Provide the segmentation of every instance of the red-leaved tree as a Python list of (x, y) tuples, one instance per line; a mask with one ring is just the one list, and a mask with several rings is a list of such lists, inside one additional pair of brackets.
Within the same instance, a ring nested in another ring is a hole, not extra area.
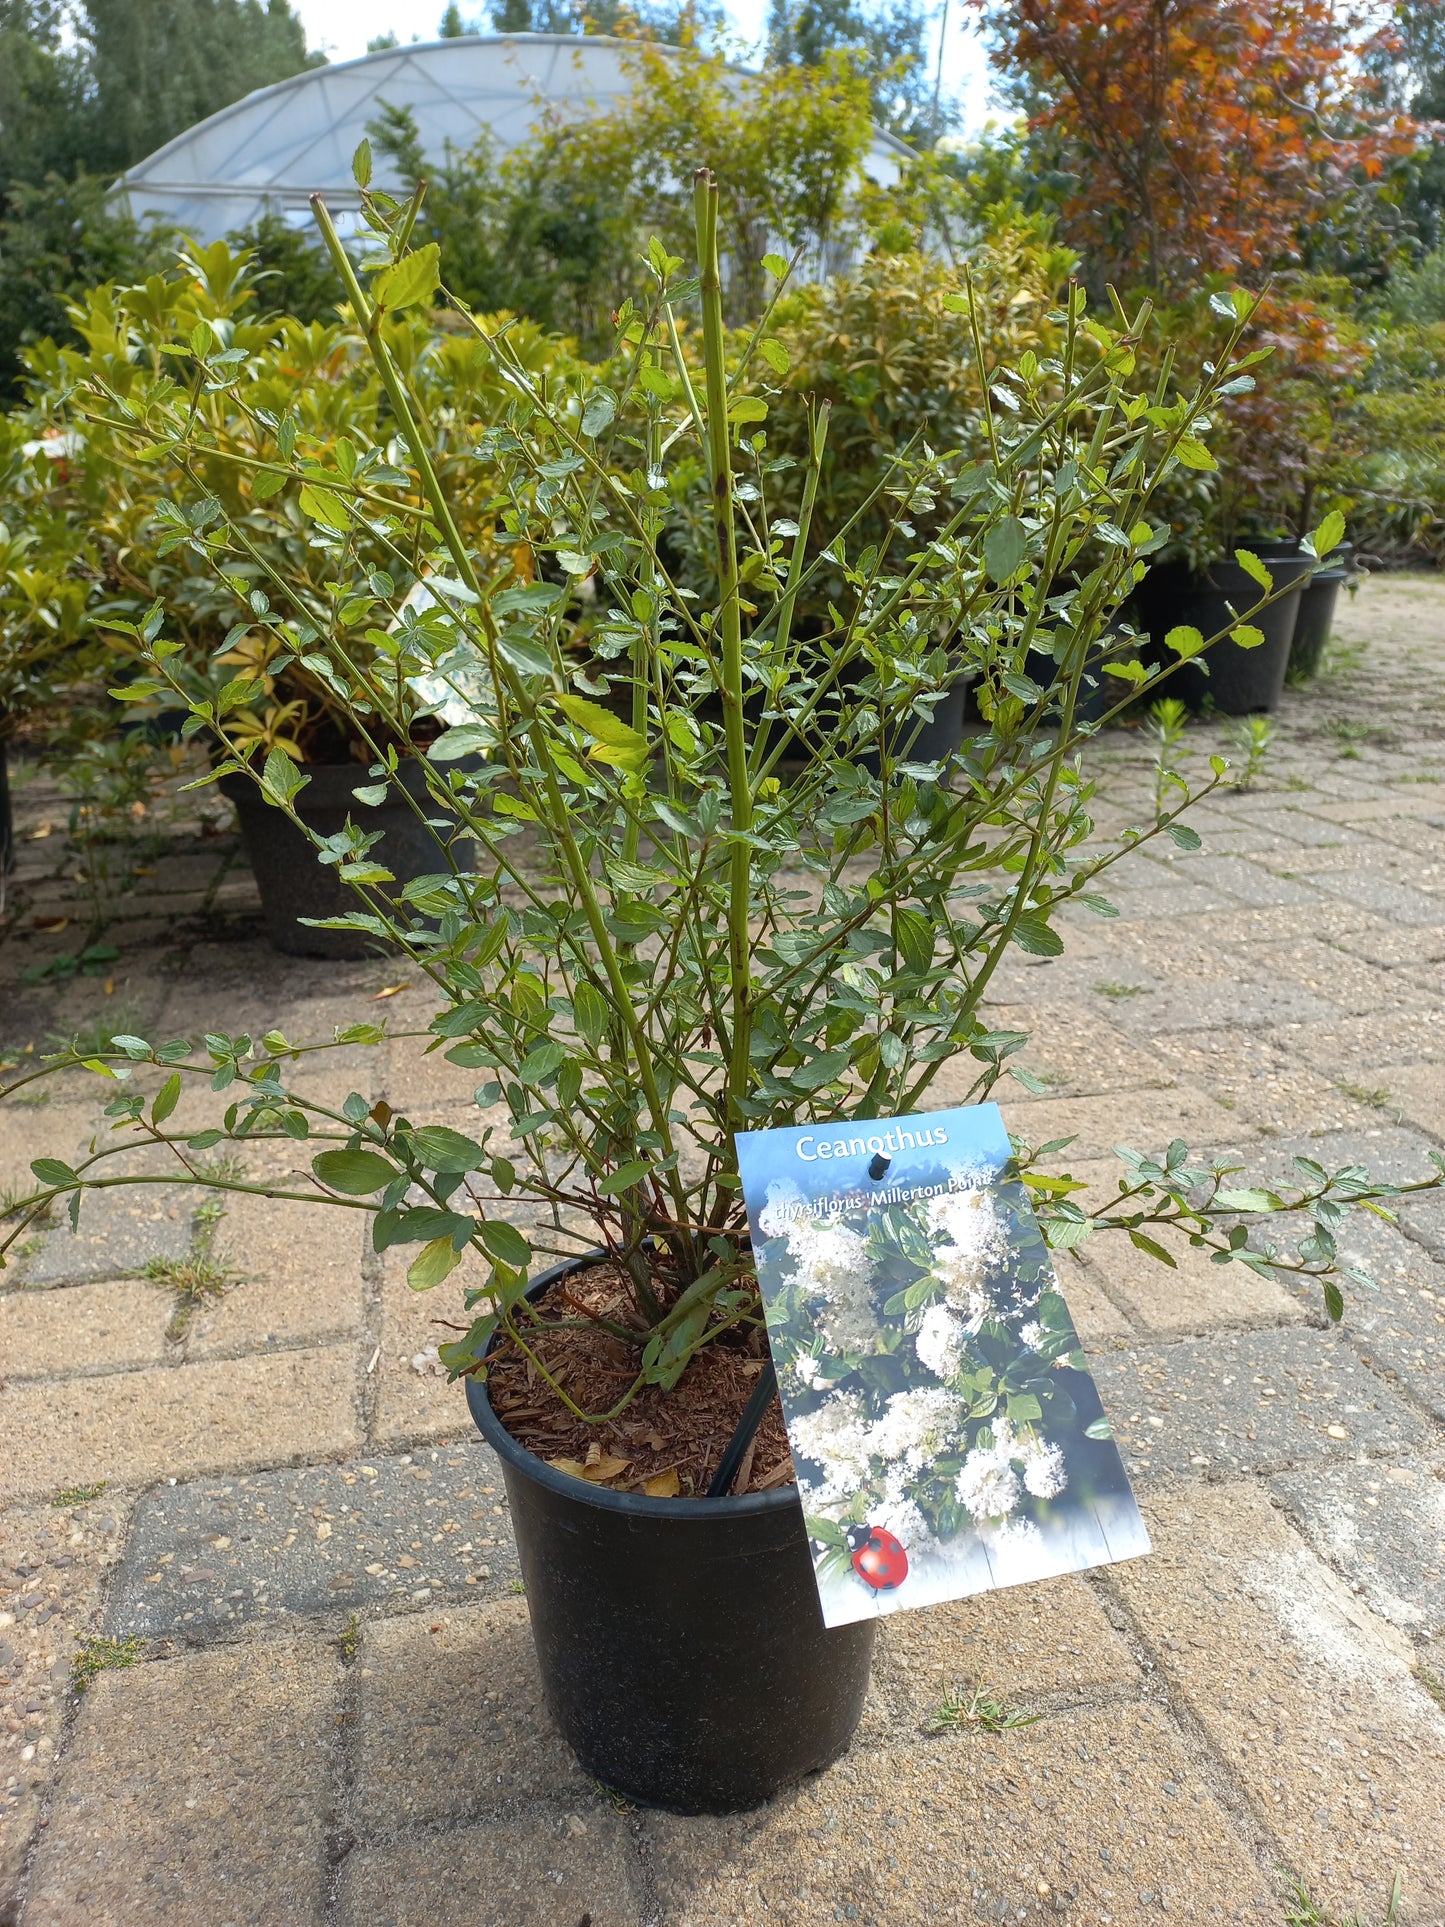
[(1420, 125), (1383, 107), (1361, 57), (1381, 44), (1382, 20), (1324, 0), (977, 0), (991, 34), (994, 64), (1012, 78), (1031, 107), (1034, 129), (1057, 140), (1078, 183), (1064, 214), (1069, 239), (1082, 249), (1091, 281), (1147, 284), (1169, 295), (1216, 271), (1250, 284), (1303, 258), (1313, 228), (1341, 226), (1341, 210), (1370, 201), (1422, 139)]

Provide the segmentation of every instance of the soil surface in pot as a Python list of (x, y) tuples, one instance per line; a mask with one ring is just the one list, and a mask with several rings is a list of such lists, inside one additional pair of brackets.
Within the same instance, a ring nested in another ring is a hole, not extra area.
[[(579, 1466), (589, 1481), (614, 1490), (641, 1491), (651, 1482), (677, 1475), (676, 1497), (704, 1496), (765, 1362), (744, 1339), (727, 1336), (703, 1348), (671, 1391), (646, 1385), (616, 1419), (601, 1425), (576, 1419), (513, 1341), (501, 1337), (489, 1360), (486, 1385), (493, 1412), (519, 1446), (569, 1472)], [(527, 1338), (536, 1355), (576, 1403), (588, 1412), (610, 1411), (635, 1377), (640, 1352), (610, 1333), (594, 1329), (571, 1329)], [(553, 1285), (539, 1303), (544, 1318), (575, 1318), (581, 1310), (623, 1325), (634, 1322), (629, 1288), (614, 1265), (600, 1262)], [(780, 1402), (775, 1395), (734, 1484), (734, 1495), (795, 1484)]]

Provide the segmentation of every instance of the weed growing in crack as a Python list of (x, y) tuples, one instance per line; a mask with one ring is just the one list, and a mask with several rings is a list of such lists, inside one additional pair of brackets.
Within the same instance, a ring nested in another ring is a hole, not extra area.
[(1245, 760), (1234, 785), (1240, 791), (1248, 791), (1262, 771), (1275, 738), (1275, 733), (1267, 715), (1251, 714), (1237, 719), (1228, 732), (1230, 743)]
[(1403, 1874), (1397, 1871), (1393, 1880), (1385, 1914), (1380, 1922), (1367, 1921), (1357, 1914), (1339, 1918), (1322, 1910), (1310, 1895), (1302, 1881), (1290, 1881), (1290, 1892), (1286, 1904), (1285, 1927), (1397, 1927), (1403, 1894)]
[(1173, 768), (1175, 754), (1184, 738), (1188, 717), (1186, 705), (1177, 698), (1165, 697), (1153, 702), (1149, 711), (1151, 732), (1158, 743), (1154, 767), (1154, 804), (1156, 815), (1163, 815), (1175, 799), (1175, 793), (1188, 794), (1188, 786)]
[(100, 1497), (107, 1488), (108, 1481), (102, 1480), (92, 1484), (67, 1487), (54, 1496), (50, 1502), (53, 1508), (74, 1508)]
[(353, 1612), (336, 1641), (337, 1647), (344, 1661), (349, 1664), (355, 1660), (359, 1649), (360, 1633), (359, 1615)]
[(1095, 993), (1117, 1001), (1129, 999), (1142, 994), (1147, 994), (1147, 987), (1139, 985), (1113, 981), (1104, 981), (1094, 985), (1093, 989)]
[(71, 1682), (76, 1692), (83, 1692), (91, 1680), (103, 1671), (128, 1668), (143, 1656), (144, 1642), (136, 1636), (118, 1640), (102, 1637), (83, 1641), (71, 1663)]
[(167, 1341), (178, 1344), (185, 1338), (192, 1316), (200, 1303), (217, 1300), (248, 1275), (213, 1255), (215, 1234), (226, 1207), (213, 1198), (202, 1205), (196, 1214), (190, 1247), (181, 1258), (162, 1256), (152, 1258), (130, 1275), (142, 1277), (174, 1293), (175, 1303), (167, 1331)]
[(1342, 1095), (1371, 1108), (1388, 1111), (1396, 1106), (1396, 1100), (1393, 1093), (1386, 1087), (1373, 1088), (1347, 1083), (1340, 1083), (1336, 1087)]
[(961, 1729), (974, 1729), (995, 1734), (1028, 1726), (1038, 1722), (1043, 1716), (1027, 1709), (1011, 1707), (1005, 1702), (987, 1694), (980, 1684), (965, 1698), (962, 1693), (944, 1688), (939, 1704), (930, 1717), (926, 1730), (931, 1734)]
[(1445, 1682), (1422, 1663), (1415, 1666), (1415, 1676), (1424, 1689), (1445, 1712)]

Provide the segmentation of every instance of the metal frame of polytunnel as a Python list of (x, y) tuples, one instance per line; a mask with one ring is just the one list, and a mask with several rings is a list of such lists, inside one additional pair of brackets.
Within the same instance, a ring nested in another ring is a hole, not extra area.
[[(153, 215), (201, 242), (210, 242), (271, 212), (297, 225), (310, 224), (309, 195), (321, 190), (344, 226), (360, 204), (350, 170), (353, 152), (384, 103), (414, 110), (429, 160), (440, 160), (447, 147), (467, 148), (486, 127), (501, 153), (521, 143), (544, 111), (570, 105), (604, 109), (629, 91), (624, 57), (636, 44), (592, 35), (473, 35), (383, 50), (354, 60), (308, 70), (244, 97), (177, 136), (118, 177), (111, 195), (138, 217)], [(876, 129), (866, 168), (878, 185), (892, 185), (910, 149), (894, 137)], [(378, 157), (376, 185), (398, 186), (387, 162)]]

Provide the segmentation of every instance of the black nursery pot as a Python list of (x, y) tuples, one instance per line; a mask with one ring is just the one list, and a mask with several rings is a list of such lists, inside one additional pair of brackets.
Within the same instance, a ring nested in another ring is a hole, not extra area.
[[(1244, 650), (1226, 636), (1212, 646), (1200, 662), (1183, 663), (1169, 678), (1164, 693), (1178, 697), (1192, 710), (1204, 709), (1208, 700), (1220, 714), (1240, 715), (1273, 709), (1282, 694), (1300, 602), (1300, 589), (1295, 587), (1249, 621), (1264, 634), (1263, 644)], [(1225, 560), (1214, 563), (1203, 576), (1193, 576), (1184, 564), (1168, 564), (1151, 572), (1143, 589), (1147, 621), (1156, 654), (1166, 665), (1175, 659), (1164, 647), (1164, 637), (1175, 626), (1193, 626), (1207, 639), (1231, 623), (1230, 606), (1242, 613), (1258, 600), (1261, 589), (1236, 562)], [(1280, 545), (1249, 544), (1267, 564), (1277, 587), (1302, 580), (1313, 565), (1294, 548), (1285, 553), (1267, 552)]]
[[(236, 807), (243, 838), (257, 884), (268, 933), (274, 948), (290, 955), (337, 960), (361, 959), (380, 948), (380, 939), (360, 930), (314, 929), (297, 919), (333, 917), (362, 907), (356, 894), (340, 877), (335, 866), (321, 864), (309, 840), (284, 811), (266, 801), (251, 778), (235, 773), (220, 779), (219, 788)], [(292, 802), (303, 823), (323, 837), (340, 833), (348, 819), (368, 833), (384, 833), (370, 853), (394, 874), (395, 883), (386, 887), (390, 895), (418, 876), (437, 874), (446, 867), (433, 835), (406, 802), (391, 790), (382, 805), (370, 808), (357, 800), (352, 792), (369, 781), (364, 764), (301, 766), (310, 779)], [(407, 791), (421, 802), (426, 815), (436, 816), (420, 763), (413, 759), (402, 762), (397, 772)], [(452, 844), (453, 856), (464, 865), (469, 859), (470, 844)]]
[[(895, 762), (936, 763), (944, 761), (960, 749), (963, 735), (967, 687), (965, 680), (960, 678), (949, 686), (936, 704), (929, 721), (914, 718), (894, 729), (891, 756)], [(855, 765), (873, 777), (880, 775), (881, 764), (878, 752), (870, 749), (855, 753)]]
[[(465, 1380), (471, 1416), (502, 1463), (545, 1696), (551, 1714), (586, 1772), (639, 1804), (686, 1814), (725, 1813), (757, 1806), (791, 1782), (834, 1761), (845, 1751), (860, 1719), (867, 1690), (876, 1623), (872, 1620), (828, 1631), (823, 1624), (797, 1488), (718, 1499), (659, 1499), (598, 1488), (556, 1470), (518, 1445), (492, 1412), (484, 1382)], [(592, 1260), (582, 1258), (547, 1272), (529, 1289), (530, 1298)]]
[(1348, 577), (1344, 567), (1321, 570), (1302, 588), (1288, 667), (1289, 680), (1302, 683), (1316, 675), (1331, 632), (1341, 587)]

